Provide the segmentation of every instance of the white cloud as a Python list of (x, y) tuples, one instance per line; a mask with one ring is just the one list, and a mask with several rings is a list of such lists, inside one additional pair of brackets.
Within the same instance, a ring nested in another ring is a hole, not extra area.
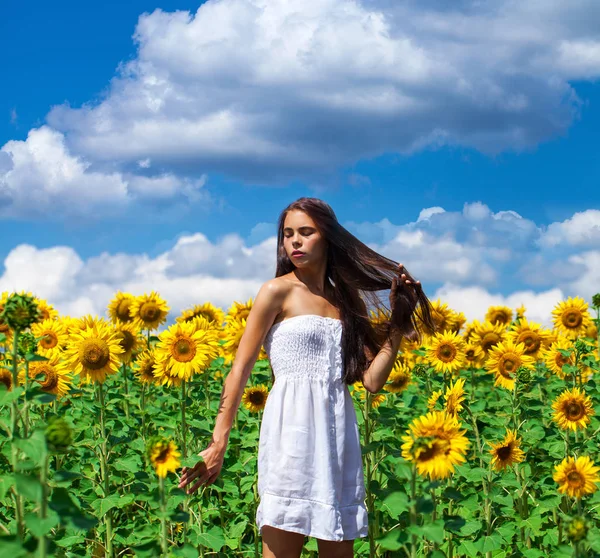
[(418, 222), (429, 219), (432, 215), (443, 213), (446, 211), (443, 208), (439, 207), (432, 207), (428, 208), (422, 209), (418, 217), (417, 222)]
[[(440, 212), (431, 214), (427, 219), (396, 226), (386, 218), (377, 223), (343, 224), (354, 234), (376, 251), (403, 264), (416, 279), (420, 280), (431, 300), (439, 297), (471, 319), (481, 319), (485, 309), (491, 304), (505, 304), (514, 308), (522, 304), (528, 308), (528, 318), (548, 324), (550, 311), (558, 301), (570, 296), (583, 296), (588, 302), (597, 291), (600, 274), (600, 249), (564, 252), (555, 248), (546, 250), (535, 242), (544, 232), (534, 224), (510, 210), (495, 212), (480, 203), (466, 205), (461, 212)], [(46, 298), (64, 313), (77, 314), (88, 312), (103, 315), (107, 304), (118, 289), (137, 294), (157, 289), (176, 313), (194, 304), (210, 301), (224, 308), (229, 307), (234, 300), (246, 300), (257, 293), (261, 284), (274, 276), (276, 261), (275, 224), (258, 223), (246, 241), (237, 234), (226, 234), (214, 242), (201, 232), (180, 236), (174, 244), (152, 258), (149, 254), (104, 253), (85, 259), (67, 245), (42, 249), (23, 244), (14, 248), (5, 259), (5, 271), (0, 277), (0, 291), (26, 289)]]
[(452, 3), (375, 0), (306, 0), (300, 3), (287, 0), (211, 0), (202, 4), (196, 13), (155, 11), (141, 16), (136, 29), (137, 58), (123, 65), (102, 102), (80, 108), (55, 107), (48, 116), (49, 124), (65, 133), (70, 149), (93, 160), (133, 165), (146, 161), (172, 171), (222, 172), (249, 182), (276, 182), (335, 168), (360, 159), (390, 152), (410, 153), (427, 145), (460, 144), (488, 152), (525, 148), (566, 130), (581, 104), (569, 82), (573, 80), (596, 80), (600, 75), (600, 9), (595, 0), (519, 3), (509, 0), (493, 3), (473, 0)]
[(95, 169), (91, 162), (80, 156), (73, 155), (67, 147), (64, 135), (46, 126), (30, 131), (25, 141), (9, 141), (0, 149), (0, 216), (15, 216), (19, 217), (84, 215), (92, 210), (113, 212), (134, 200), (173, 198), (179, 194), (192, 201), (209, 197), (203, 190), (206, 182), (206, 174), (197, 179), (181, 179), (170, 173), (152, 176), (144, 176), (121, 172)]
[(549, 225), (544, 233), (540, 236), (539, 245), (545, 248), (551, 248), (558, 245), (581, 246), (596, 246), (600, 245), (600, 210), (592, 209), (581, 212), (575, 213), (573, 217), (562, 222), (556, 222)]
[(439, 288), (431, 298), (433, 300), (440, 299), (454, 310), (463, 312), (469, 321), (476, 319), (482, 321), (489, 306), (496, 305), (505, 305), (514, 309), (522, 305), (526, 307), (525, 315), (528, 320), (539, 323), (548, 328), (553, 328), (551, 311), (558, 303), (566, 298), (562, 291), (556, 288), (538, 293), (531, 290), (517, 291), (508, 295), (494, 294), (480, 287), (462, 287), (448, 282)]

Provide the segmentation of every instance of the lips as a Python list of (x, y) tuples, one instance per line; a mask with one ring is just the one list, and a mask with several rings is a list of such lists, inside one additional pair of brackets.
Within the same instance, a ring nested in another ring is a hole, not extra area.
[(292, 254), (292, 256), (303, 255), (304, 255), (304, 252), (298, 251), (294, 251)]

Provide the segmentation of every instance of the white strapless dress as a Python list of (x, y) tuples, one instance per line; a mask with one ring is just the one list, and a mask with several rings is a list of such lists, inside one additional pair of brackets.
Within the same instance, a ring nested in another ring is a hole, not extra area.
[(267, 525), (325, 540), (338, 541), (368, 536), (368, 516), (365, 500), (364, 476), (357, 416), (348, 387), (342, 381), (342, 361), (341, 348), (342, 322), (337, 319), (309, 314), (292, 317), (273, 325), (266, 336), (264, 346), (269, 358), (275, 379), (264, 409), (260, 431), (258, 455), (258, 490), (260, 501), (256, 515), (256, 523), (262, 534), (262, 526)]

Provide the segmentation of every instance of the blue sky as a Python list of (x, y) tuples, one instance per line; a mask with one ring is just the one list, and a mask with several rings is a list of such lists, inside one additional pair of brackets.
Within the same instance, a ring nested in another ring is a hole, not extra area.
[[(302, 195), (322, 197), (334, 208), (340, 222), (360, 238), (413, 269), (433, 296), (440, 296), (474, 316), (486, 304), (526, 299), (543, 317), (554, 298), (579, 294), (590, 300), (600, 276), (600, 187), (597, 129), (600, 123), (600, 11), (591, 1), (575, 1), (566, 13), (558, 6), (525, 10), (508, 3), (457, 2), (451, 11), (438, 2), (308, 1), (286, 16), (286, 3), (274, 0), (265, 8), (261, 0), (212, 0), (205, 2), (162, 2), (46, 3), (5, 3), (0, 9), (0, 45), (6, 54), (0, 98), (0, 244), (0, 288), (32, 288), (69, 313), (101, 312), (109, 294), (120, 288), (144, 290), (161, 287), (174, 298), (173, 306), (186, 306), (205, 296), (227, 306), (229, 299), (253, 296), (261, 282), (272, 276), (274, 227), (281, 208)], [(215, 286), (222, 280), (230, 281), (226, 294)], [(180, 294), (182, 284), (190, 287), (187, 297)], [(224, 267), (214, 261), (221, 258), (232, 263)]]

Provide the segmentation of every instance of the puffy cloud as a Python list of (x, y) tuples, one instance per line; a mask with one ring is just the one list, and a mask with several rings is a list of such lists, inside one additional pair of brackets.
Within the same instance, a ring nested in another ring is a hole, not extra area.
[(456, 311), (462, 311), (469, 321), (476, 319), (482, 321), (488, 308), (493, 305), (504, 305), (515, 309), (523, 304), (526, 308), (526, 315), (527, 319), (549, 328), (553, 327), (551, 312), (558, 302), (566, 298), (562, 291), (556, 288), (537, 293), (531, 290), (516, 291), (506, 295), (492, 293), (478, 286), (463, 287), (450, 282), (439, 288), (431, 298), (434, 300), (438, 298)]
[(184, 11), (169, 13), (159, 10), (141, 16), (136, 29), (137, 58), (122, 65), (105, 98), (96, 105), (54, 107), (47, 121), (65, 134), (72, 150), (93, 160), (143, 167), (149, 165), (185, 172), (221, 172), (251, 182), (276, 182), (327, 171), (359, 159), (392, 152), (409, 153), (429, 145), (459, 144), (491, 153), (528, 147), (565, 130), (577, 112), (580, 103), (569, 81), (600, 77), (600, 8), (595, 0), (574, 0), (570, 2), (462, 2), (366, 0), (306, 0), (299, 4), (285, 0), (211, 0), (202, 4), (194, 14)]
[(575, 213), (573, 217), (562, 222), (551, 223), (539, 238), (539, 245), (546, 248), (552, 248), (559, 245), (580, 246), (596, 246), (600, 245), (600, 210), (591, 209), (581, 212)]
[[(600, 250), (573, 251), (545, 250), (535, 242), (543, 233), (541, 228), (512, 211), (493, 212), (481, 203), (466, 204), (461, 212), (438, 211), (430, 213), (428, 218), (397, 226), (385, 219), (377, 223), (344, 223), (345, 227), (373, 249), (403, 264), (423, 285), (431, 299), (440, 298), (469, 317), (480, 319), (491, 304), (506, 304), (514, 308), (524, 303), (531, 319), (548, 324), (550, 311), (557, 302), (569, 296), (582, 296), (588, 301), (598, 290), (600, 271)], [(157, 290), (166, 298), (174, 314), (191, 305), (208, 301), (227, 309), (234, 300), (245, 300), (256, 295), (261, 284), (274, 276), (276, 261), (275, 225), (258, 223), (246, 241), (237, 234), (227, 234), (214, 242), (201, 232), (180, 236), (175, 243), (154, 257), (145, 254), (105, 253), (83, 260), (72, 248), (64, 246), (42, 249), (29, 245), (16, 246), (6, 257), (4, 273), (0, 277), (0, 290), (29, 290), (48, 299), (63, 312), (76, 315), (88, 312), (104, 315), (107, 304), (118, 289), (137, 294)]]
[(93, 164), (81, 156), (73, 155), (67, 146), (64, 135), (46, 126), (30, 131), (25, 141), (9, 141), (0, 150), (0, 216), (34, 217), (39, 216), (52, 217), (88, 214), (92, 210), (113, 212), (136, 200), (170, 199), (180, 194), (191, 201), (196, 201), (202, 197), (209, 198), (203, 191), (206, 180), (206, 174), (196, 180), (179, 178), (170, 173), (152, 176), (145, 176), (94, 168)]

